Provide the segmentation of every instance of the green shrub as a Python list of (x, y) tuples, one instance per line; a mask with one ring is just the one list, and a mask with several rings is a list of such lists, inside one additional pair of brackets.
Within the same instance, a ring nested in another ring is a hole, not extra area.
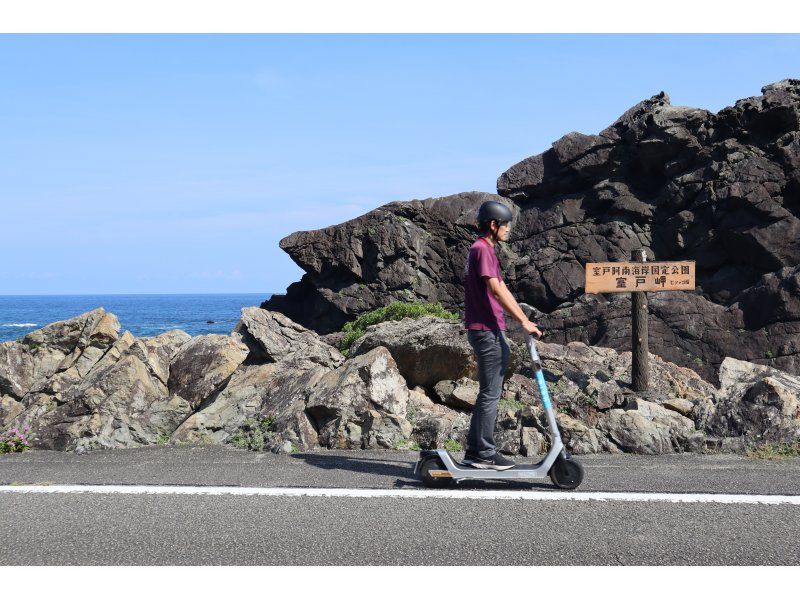
[(347, 355), (352, 344), (365, 333), (368, 326), (387, 321), (401, 320), (408, 317), (417, 318), (429, 315), (457, 321), (459, 316), (446, 310), (439, 304), (433, 304), (421, 302), (394, 302), (389, 305), (364, 314), (352, 322), (348, 322), (342, 329), (344, 336), (340, 344), (340, 349)]
[(257, 451), (263, 451), (266, 441), (270, 440), (274, 432), (270, 431), (270, 428), (274, 422), (274, 419), (269, 417), (260, 417), (262, 418), (249, 419), (243, 424), (242, 428), (231, 437), (230, 443), (239, 448)]

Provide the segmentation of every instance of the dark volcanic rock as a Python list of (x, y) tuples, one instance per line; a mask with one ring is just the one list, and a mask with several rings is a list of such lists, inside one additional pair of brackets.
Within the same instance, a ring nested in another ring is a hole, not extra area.
[[(790, 372), (800, 372), (800, 114), (800, 80), (787, 80), (764, 87), (760, 96), (744, 99), (716, 114), (704, 110), (672, 105), (664, 92), (634, 106), (597, 136), (570, 132), (544, 153), (521, 160), (498, 178), (498, 192), (516, 215), (509, 243), (498, 249), (505, 280), (518, 300), (533, 307), (552, 342), (578, 341), (621, 349), (629, 348), (630, 312), (628, 295), (584, 296), (584, 267), (587, 262), (629, 260), (632, 249), (647, 248), (650, 260), (695, 260), (697, 288), (695, 292), (651, 293), (651, 351), (681, 365), (695, 368), (711, 381), (725, 356), (771, 365)], [(499, 197), (481, 193), (465, 193), (449, 197), (388, 204), (356, 219), (318, 231), (293, 233), (280, 244), (306, 272), (302, 280), (263, 305), (321, 333), (330, 333), (362, 313), (397, 300), (435, 301), (456, 312), (463, 309), (462, 273), (467, 250), (474, 237), (473, 216), (480, 202)]]
[(300, 282), (292, 284), (285, 295), (275, 295), (262, 304), (262, 308), (283, 313), (293, 320), (322, 334), (338, 330), (348, 321), (367, 311), (397, 301), (421, 300), (440, 303), (457, 309), (463, 305), (463, 269), (470, 244), (474, 241), (474, 214), (482, 202), (492, 199), (512, 203), (495, 195), (486, 193), (464, 193), (444, 198), (391, 203), (342, 224), (315, 231), (296, 232), (281, 241), (280, 245), (306, 273)]

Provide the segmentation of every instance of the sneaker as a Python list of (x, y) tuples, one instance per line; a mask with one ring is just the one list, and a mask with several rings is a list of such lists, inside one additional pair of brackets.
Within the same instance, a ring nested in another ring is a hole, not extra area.
[(476, 468), (483, 469), (505, 470), (514, 467), (517, 463), (496, 452), (493, 456), (486, 458), (482, 458), (476, 455), (470, 453), (466, 453), (462, 463)]
[(466, 465), (473, 465), (477, 460), (478, 462), (483, 461), (478, 456), (468, 451), (466, 451), (464, 457), (461, 462)]

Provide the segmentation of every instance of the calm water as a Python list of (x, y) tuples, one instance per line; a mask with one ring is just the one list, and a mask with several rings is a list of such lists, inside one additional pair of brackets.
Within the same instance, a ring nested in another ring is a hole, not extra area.
[(116, 315), (121, 325), (121, 331), (128, 330), (135, 336), (151, 336), (160, 334), (167, 330), (178, 328), (192, 335), (215, 333), (228, 334), (239, 320), (241, 307), (257, 306), (270, 297), (269, 293), (259, 294), (144, 295), (86, 295), (38, 296), (0, 296), (0, 342), (21, 338), (30, 331), (56, 321), (69, 319), (101, 306)]

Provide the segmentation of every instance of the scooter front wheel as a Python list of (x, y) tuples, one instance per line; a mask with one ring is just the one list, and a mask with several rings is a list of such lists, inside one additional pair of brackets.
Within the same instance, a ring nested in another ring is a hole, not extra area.
[(437, 475), (437, 472), (447, 472), (446, 468), (440, 457), (429, 457), (420, 465), (420, 476), (423, 483), (426, 487), (433, 488), (445, 488), (451, 485), (453, 480), (449, 475), (445, 476), (441, 474)]
[(578, 487), (582, 481), (584, 476), (584, 471), (582, 465), (576, 460), (572, 458), (566, 458), (562, 455), (559, 456), (553, 464), (550, 470), (549, 474), (552, 481), (558, 488), (565, 489), (574, 489)]

